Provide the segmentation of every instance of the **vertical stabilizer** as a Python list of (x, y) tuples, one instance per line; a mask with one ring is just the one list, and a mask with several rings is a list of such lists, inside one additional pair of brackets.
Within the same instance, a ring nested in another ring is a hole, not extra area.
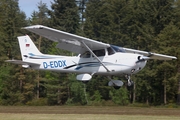
[(33, 42), (28, 35), (24, 36), (19, 36), (18, 39), (19, 44), (22, 58), (23, 62), (24, 61), (29, 57), (27, 56), (38, 55), (42, 55), (42, 54), (37, 48)]

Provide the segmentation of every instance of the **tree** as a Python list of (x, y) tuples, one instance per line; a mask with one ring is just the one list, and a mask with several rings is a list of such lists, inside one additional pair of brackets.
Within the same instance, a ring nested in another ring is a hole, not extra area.
[[(84, 32), (87, 37), (97, 40), (122, 46), (132, 47), (131, 48), (154, 52), (158, 51), (169, 54), (165, 51), (161, 51), (158, 49), (160, 45), (158, 40), (156, 39), (158, 34), (160, 34), (165, 27), (170, 24), (170, 22), (175, 20), (174, 15), (174, 9), (172, 6), (174, 1), (170, 0), (161, 1), (163, 0), (155, 0), (151, 1), (147, 0), (141, 0), (137, 1), (131, 0), (115, 0), (107, 1), (109, 0), (98, 1), (90, 0), (87, 5), (85, 16), (86, 20), (84, 24)], [(149, 104), (149, 102), (160, 103), (162, 99), (157, 97), (158, 95), (162, 95), (158, 86), (162, 86), (162, 82), (157, 81), (158, 71), (155, 71), (159, 68), (157, 66), (163, 62), (149, 61), (146, 67), (143, 71), (139, 73), (135, 76), (136, 84), (137, 101), (145, 102)], [(161, 45), (163, 45), (164, 41), (161, 41)], [(171, 74), (169, 77), (171, 78), (174, 74)], [(172, 72), (169, 66), (170, 73)], [(166, 48), (165, 45), (161, 47)], [(169, 48), (170, 51), (174, 49)], [(168, 53), (172, 55), (174, 54)]]
[(75, 104), (80, 105), (78, 104), (82, 105), (86, 105), (88, 102), (89, 98), (89, 94), (85, 93), (87, 92), (83, 90), (86, 90), (86, 85), (81, 82), (76, 80), (75, 78), (75, 74), (69, 74), (68, 77), (69, 81), (68, 85), (69, 83), (68, 87), (69, 85), (69, 93), (68, 102), (67, 100), (66, 104)]
[[(49, 105), (61, 105), (65, 104), (68, 99), (68, 82), (65, 82), (69, 79), (67, 79), (66, 74), (61, 74), (58, 75), (57, 73), (48, 71), (47, 70), (45, 78), (46, 77), (44, 81), (45, 81), (45, 84), (44, 85), (47, 91), (47, 101)], [(62, 75), (66, 75), (64, 76)]]
[[(49, 18), (48, 17), (48, 9), (46, 3), (43, 3), (41, 0), (38, 4), (38, 11), (33, 11), (32, 15), (30, 16), (33, 18), (30, 18), (30, 23), (34, 25), (34, 24), (47, 25), (48, 25)], [(38, 45), (39, 52), (40, 50), (43, 53), (48, 53), (48, 51), (51, 46), (50, 44), (53, 42), (48, 41), (40, 36), (38, 36), (34, 34), (32, 34), (35, 44)], [(38, 71), (37, 75), (36, 76), (36, 83), (37, 81), (36, 90), (37, 90), (36, 93), (36, 98), (39, 99), (40, 95), (41, 97), (40, 93), (40, 91), (41, 93), (40, 88), (43, 88), (43, 86), (39, 84), (44, 84), (40, 81), (42, 80), (44, 76), (43, 77), (43, 72)], [(43, 92), (42, 94), (44, 94)]]
[[(178, 77), (177, 77), (179, 67), (173, 67), (175, 66), (179, 66), (179, 60), (175, 61), (177, 62), (173, 61), (169, 62), (164, 62), (157, 66), (158, 78), (159, 80), (160, 78), (162, 82), (164, 87), (164, 102), (165, 104), (169, 102), (175, 102), (175, 96), (177, 93), (178, 87), (177, 89), (178, 81)], [(157, 40), (159, 44), (159, 50), (160, 52), (176, 56), (178, 59), (179, 55), (179, 50), (178, 50), (180, 46), (179, 47), (180, 42), (179, 44), (180, 34), (179, 36), (180, 31), (178, 27), (173, 23), (171, 22), (170, 24), (165, 27), (157, 37)]]
[(79, 21), (78, 8), (75, 2), (75, 0), (54, 0), (54, 4), (53, 2), (51, 8), (53, 9), (49, 11), (50, 19), (51, 17), (50, 21), (50, 25), (55, 28), (61, 30), (72, 33), (76, 33), (77, 28), (78, 30), (79, 25)]
[(112, 99), (112, 100), (115, 104), (122, 105), (127, 105), (129, 103), (128, 92), (126, 88), (122, 88), (117, 90), (116, 89), (112, 89), (109, 94)]
[[(180, 9), (180, 1), (176, 1), (173, 5), (173, 6), (175, 10), (174, 15), (176, 19), (175, 20), (175, 25), (179, 27), (180, 25), (180, 21), (179, 23), (180, 17), (179, 11)], [(180, 68), (179, 59), (177, 61), (176, 65), (177, 67), (177, 74), (176, 76), (178, 83), (179, 81), (178, 88), (177, 92), (178, 90), (177, 95), (177, 102), (180, 106)], [(176, 53), (177, 57), (177, 58), (179, 58), (179, 54), (180, 53)], [(179, 48), (178, 46), (177, 48)]]
[[(79, 22), (78, 9), (76, 5), (74, 0), (54, 0), (54, 2), (51, 7), (53, 9), (48, 11), (49, 19), (48, 26), (50, 26), (57, 29), (63, 30), (67, 32), (76, 33), (77, 28), (78, 30)], [(44, 79), (45, 84), (46, 85), (44, 85), (47, 91), (48, 104), (53, 105), (57, 105), (65, 104), (67, 100), (71, 99), (70, 96), (70, 89), (71, 87), (69, 83), (69, 79), (67, 74), (62, 73), (50, 72), (50, 71), (45, 73), (45, 81)], [(65, 55), (70, 54), (68, 55), (72, 54), (68, 52), (67, 51), (55, 49), (56, 43), (51, 43), (50, 49), (49, 49), (48, 53), (53, 54), (58, 54)]]
[[(4, 71), (1, 72), (1, 80), (0, 78), (1, 84), (1, 88), (0, 94), (1, 104), (8, 105), (19, 104), (23, 103), (28, 100), (23, 99), (23, 101), (21, 101), (21, 97), (25, 98), (25, 94), (30, 91), (31, 91), (31, 89), (24, 87), (27, 85), (26, 82), (24, 75), (25, 75), (22, 69), (23, 68), (16, 65), (11, 65), (7, 63), (4, 62), (5, 60), (10, 59), (18, 59), (20, 58), (19, 49), (17, 41), (17, 36), (22, 34), (24, 32), (19, 28), (26, 26), (27, 24), (26, 19), (25, 21), (26, 16), (25, 16), (24, 12), (23, 12), (19, 10), (18, 1), (16, 0), (1, 0), (0, 3), (0, 20), (1, 18), (0, 25), (0, 36), (1, 42), (0, 40), (1, 50), (0, 48), (1, 54), (0, 60), (1, 62), (0, 69)], [(32, 97), (29, 93), (28, 95)]]

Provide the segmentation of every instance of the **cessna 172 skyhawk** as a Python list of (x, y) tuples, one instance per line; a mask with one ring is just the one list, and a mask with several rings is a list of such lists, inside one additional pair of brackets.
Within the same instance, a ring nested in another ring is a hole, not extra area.
[(21, 64), (23, 67), (41, 70), (47, 70), (63, 72), (70, 73), (78, 73), (76, 79), (82, 81), (89, 81), (92, 77), (95, 74), (108, 76), (109, 80), (110, 80), (108, 84), (110, 86), (117, 87), (121, 87), (124, 83), (120, 80), (112, 80), (110, 76), (122, 76), (122, 75), (126, 76), (128, 82), (128, 86), (131, 86), (133, 82), (131, 81), (130, 76), (137, 73), (145, 67), (147, 60), (151, 59), (168, 60), (177, 59), (176, 57), (154, 53), (137, 50), (126, 48), (116, 46), (94, 40), (80, 36), (72, 34), (58, 30), (44, 26), (40, 25), (36, 25), (23, 28), (46, 38), (55, 42), (58, 42), (57, 47), (58, 48), (70, 51), (74, 53), (78, 53), (78, 56), (66, 56), (52, 55), (42, 54), (37, 48), (28, 35), (18, 37), (19, 44), (22, 58), (22, 60), (7, 60), (7, 62), (17, 64)]

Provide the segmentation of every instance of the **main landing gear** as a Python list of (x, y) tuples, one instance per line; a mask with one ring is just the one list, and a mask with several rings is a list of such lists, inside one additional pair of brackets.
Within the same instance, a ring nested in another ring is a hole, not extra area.
[[(111, 81), (108, 82), (108, 86), (111, 86), (115, 88), (116, 89), (118, 89), (122, 87), (124, 83), (120, 80), (114, 80), (110, 78), (112, 77), (108, 76), (108, 79)], [(125, 77), (127, 80), (127, 86), (129, 87), (133, 86), (134, 82), (131, 80), (131, 76), (129, 75), (125, 75)]]
[(111, 86), (115, 88), (116, 89), (118, 89), (123, 86), (124, 83), (120, 80), (112, 80), (110, 76), (108, 76), (108, 79), (111, 81), (108, 82), (108, 86)]

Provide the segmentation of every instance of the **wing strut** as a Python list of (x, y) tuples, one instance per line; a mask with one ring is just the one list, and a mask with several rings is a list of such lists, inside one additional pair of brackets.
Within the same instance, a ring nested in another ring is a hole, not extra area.
[(107, 72), (111, 72), (110, 71), (102, 62), (93, 52), (84, 42), (83, 40), (82, 43), (89, 51), (90, 53), (91, 51), (91, 53), (99, 62), (107, 71)]

